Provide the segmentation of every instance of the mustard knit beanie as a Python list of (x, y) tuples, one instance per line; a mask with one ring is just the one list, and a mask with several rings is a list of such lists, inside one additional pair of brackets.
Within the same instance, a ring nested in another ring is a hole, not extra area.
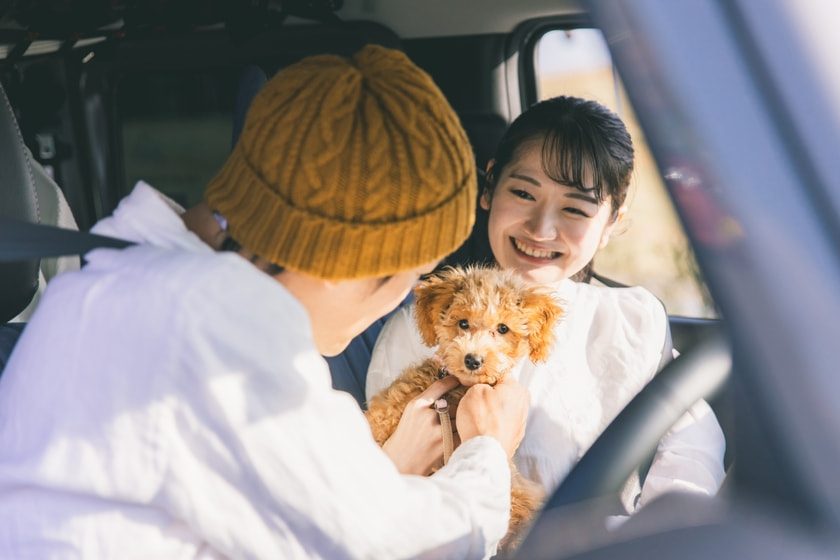
[(387, 276), (435, 261), (451, 253), (467, 238), (473, 226), (477, 187), (473, 152), (458, 117), (431, 78), (401, 52), (369, 44), (350, 59), (332, 55), (311, 56), (283, 70), (264, 85), (250, 107), (241, 136), (225, 165), (206, 187), (205, 202), (227, 220), (230, 236), (245, 248), (274, 264), (324, 279), (346, 279)]

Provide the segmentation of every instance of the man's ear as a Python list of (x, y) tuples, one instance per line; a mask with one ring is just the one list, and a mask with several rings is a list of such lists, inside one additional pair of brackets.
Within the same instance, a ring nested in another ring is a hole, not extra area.
[(627, 206), (621, 206), (616, 213), (611, 222), (606, 225), (602, 234), (599, 245), (599, 249), (602, 249), (607, 246), (611, 238), (613, 232), (618, 224), (622, 222), (627, 212)]

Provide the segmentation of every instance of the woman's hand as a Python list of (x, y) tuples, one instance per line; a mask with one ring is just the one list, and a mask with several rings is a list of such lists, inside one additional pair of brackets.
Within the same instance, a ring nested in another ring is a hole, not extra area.
[(441, 426), (438, 414), (432, 406), (435, 401), (460, 384), (455, 376), (448, 376), (435, 382), (416, 398), (409, 402), (394, 433), (383, 445), (383, 449), (403, 474), (430, 475), (434, 468), (442, 465), (443, 445)]

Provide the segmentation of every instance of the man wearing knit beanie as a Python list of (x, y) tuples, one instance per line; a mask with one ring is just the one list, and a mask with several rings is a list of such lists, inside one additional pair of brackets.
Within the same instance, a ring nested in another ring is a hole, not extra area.
[(6, 368), (0, 390), (0, 525), (0, 557), (167, 558), (331, 558), (488, 557), (507, 530), (510, 475), (507, 464), (523, 434), (529, 395), (514, 381), (470, 388), (460, 405), (457, 424), (462, 443), (446, 466), (429, 478), (400, 474), (412, 457), (404, 450), (440, 444), (440, 429), (430, 405), (458, 382), (441, 379), (410, 406), (385, 454), (374, 442), (361, 411), (351, 396), (332, 390), (324, 355), (336, 355), (360, 332), (403, 300), (417, 278), (463, 242), (472, 227), (476, 186), (473, 155), (456, 116), (432, 80), (399, 52), (369, 45), (351, 58), (324, 55), (308, 58), (284, 70), (267, 83), (254, 100), (235, 150), (207, 188), (203, 203), (185, 211), (142, 181), (93, 232), (136, 242), (129, 248), (90, 251), (85, 268), (52, 281)]

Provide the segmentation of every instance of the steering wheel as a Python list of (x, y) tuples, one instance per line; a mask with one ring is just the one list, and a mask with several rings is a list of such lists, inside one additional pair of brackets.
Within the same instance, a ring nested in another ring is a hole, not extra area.
[(709, 398), (718, 392), (727, 381), (731, 368), (731, 355), (720, 325), (700, 335), (680, 356), (666, 364), (663, 368), (631, 401), (619, 414), (578, 462), (546, 503), (544, 511), (620, 492), (624, 484), (635, 470), (651, 457), (661, 439), (677, 420), (701, 398)]

